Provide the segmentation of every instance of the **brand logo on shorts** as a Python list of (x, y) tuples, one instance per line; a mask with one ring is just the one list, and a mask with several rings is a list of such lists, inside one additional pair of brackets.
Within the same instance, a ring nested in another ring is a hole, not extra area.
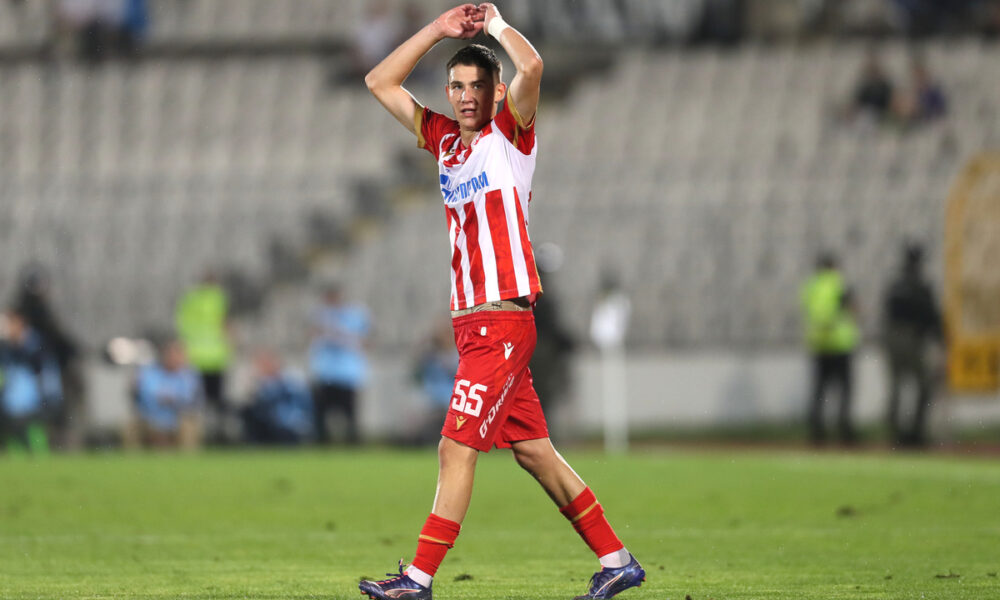
[(457, 415), (455, 419), (456, 421), (456, 425), (455, 427), (456, 431), (460, 429), (465, 423), (467, 419), (466, 417), (458, 416)]
[(504, 344), (504, 350), (505, 360), (509, 359), (514, 347), (512, 343), (506, 342)]
[(503, 387), (498, 401), (495, 405), (491, 407), (488, 413), (480, 427), (479, 431), (481, 438), (485, 439), (486, 434), (490, 425), (498, 413), (514, 383), (515, 377), (512, 372), (508, 377)]

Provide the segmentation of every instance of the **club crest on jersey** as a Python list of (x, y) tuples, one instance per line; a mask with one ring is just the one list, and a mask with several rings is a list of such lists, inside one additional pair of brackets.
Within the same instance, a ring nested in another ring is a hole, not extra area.
[(478, 175), (457, 183), (453, 184), (450, 176), (441, 173), (440, 177), (441, 191), (444, 197), (445, 204), (453, 204), (468, 199), (469, 196), (479, 190), (487, 188), (489, 184), (486, 172), (484, 171)]

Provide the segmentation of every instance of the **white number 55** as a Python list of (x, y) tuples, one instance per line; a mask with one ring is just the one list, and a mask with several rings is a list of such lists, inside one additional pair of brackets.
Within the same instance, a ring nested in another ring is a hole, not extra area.
[(454, 410), (467, 414), (473, 417), (479, 417), (482, 406), (482, 399), (479, 394), (488, 390), (487, 386), (479, 384), (471, 384), (470, 381), (462, 379), (456, 382), (454, 395), (452, 399), (451, 406)]

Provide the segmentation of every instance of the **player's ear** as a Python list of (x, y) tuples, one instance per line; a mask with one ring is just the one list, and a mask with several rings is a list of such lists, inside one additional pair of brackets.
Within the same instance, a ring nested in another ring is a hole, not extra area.
[(504, 99), (506, 93), (507, 87), (505, 83), (499, 82), (496, 86), (495, 97), (494, 101), (499, 102)]

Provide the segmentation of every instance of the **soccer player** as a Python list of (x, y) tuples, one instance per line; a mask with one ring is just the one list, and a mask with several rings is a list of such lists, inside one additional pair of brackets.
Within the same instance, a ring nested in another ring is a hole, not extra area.
[[(400, 562), (398, 575), (382, 581), (361, 581), (359, 589), (373, 599), (399, 598), (432, 599), (432, 578), (457, 537), (469, 506), (478, 454), (495, 447), (510, 448), (519, 465), (533, 475), (598, 558), (602, 567), (591, 579), (587, 594), (577, 598), (609, 598), (644, 581), (645, 572), (612, 530), (594, 494), (552, 446), (528, 365), (537, 340), (531, 305), (542, 290), (527, 229), (532, 176), (537, 152), (534, 127), (543, 62), (530, 43), (504, 21), (493, 4), (465, 4), (447, 11), (403, 43), (365, 77), (369, 90), (400, 123), (416, 135), (418, 145), (437, 159), (451, 245), (451, 304), (454, 334), (460, 357), (453, 396), (439, 443), (439, 477), (433, 507), (419, 535), (415, 559), (406, 570)], [(443, 38), (469, 39), (484, 31), (499, 41), (518, 71), (508, 86), (501, 81), (501, 64), (493, 51), (479, 44), (461, 48), (447, 64), (446, 94), (454, 113), (453, 119), (425, 108), (401, 85), (420, 59)]]

